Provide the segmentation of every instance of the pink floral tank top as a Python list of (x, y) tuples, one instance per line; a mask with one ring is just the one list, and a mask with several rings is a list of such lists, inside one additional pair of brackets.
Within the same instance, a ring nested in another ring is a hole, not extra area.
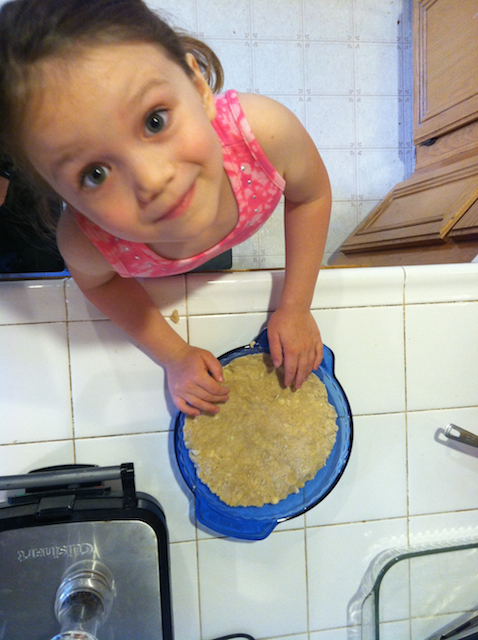
[(239, 214), (237, 225), (227, 236), (216, 245), (201, 253), (188, 258), (173, 260), (164, 258), (158, 255), (145, 244), (122, 240), (108, 233), (76, 211), (75, 216), (80, 228), (100, 251), (121, 277), (160, 277), (184, 273), (196, 268), (223, 252), (243, 242), (253, 235), (267, 220), (277, 206), (285, 186), (285, 181), (275, 169), (259, 145), (245, 117), (239, 102), (237, 92), (229, 91), (215, 98), (217, 115), (212, 124), (221, 142), (223, 154), (224, 167), (229, 179), (237, 202)]

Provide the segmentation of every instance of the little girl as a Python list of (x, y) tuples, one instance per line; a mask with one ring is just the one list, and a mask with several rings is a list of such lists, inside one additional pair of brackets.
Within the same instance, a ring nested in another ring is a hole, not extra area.
[(298, 388), (322, 359), (322, 341), (309, 309), (325, 245), (331, 201), (328, 177), (316, 148), (297, 118), (279, 103), (265, 97), (229, 91), (218, 97), (223, 72), (213, 52), (203, 43), (172, 30), (140, 0), (14, 0), (3, 5), (0, 14), (0, 147), (21, 173), (51, 196), (52, 191), (65, 203), (56, 233), (59, 249), (72, 276), (85, 296), (164, 366), (175, 407), (188, 414), (219, 411), (217, 404), (228, 400), (220, 363), (210, 352), (187, 344), (169, 325), (135, 278), (167, 276), (186, 272), (252, 236), (268, 218), (285, 193), (286, 270), (280, 304), (268, 323), (268, 337), (274, 365), (285, 367), (285, 384)]

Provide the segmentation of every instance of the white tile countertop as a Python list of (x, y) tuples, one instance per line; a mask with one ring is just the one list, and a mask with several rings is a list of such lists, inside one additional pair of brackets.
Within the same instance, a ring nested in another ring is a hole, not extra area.
[[(164, 372), (89, 304), (70, 279), (0, 282), (0, 466), (3, 475), (23, 473), (46, 465), (76, 462), (104, 465), (134, 462), (138, 489), (156, 497), (165, 509), (171, 541), (173, 599), (177, 640), (204, 640), (241, 630), (258, 638), (297, 640), (349, 640), (357, 631), (347, 609), (371, 560), (384, 549), (431, 540), (478, 536), (478, 455), (450, 447), (435, 437), (450, 421), (478, 434), (478, 264), (423, 267), (321, 270), (312, 308), (325, 342), (335, 354), (336, 374), (350, 402), (354, 420), (354, 442), (350, 461), (341, 480), (325, 499), (305, 515), (279, 525), (266, 540), (250, 543), (220, 537), (196, 524), (191, 497), (177, 469), (172, 442), (173, 407), (165, 389)], [(179, 322), (170, 324), (190, 342), (211, 350), (215, 356), (253, 340), (278, 302), (282, 271), (189, 274), (147, 285), (166, 317), (178, 310)], [(390, 624), (393, 640), (412, 640), (410, 626), (397, 614)]]

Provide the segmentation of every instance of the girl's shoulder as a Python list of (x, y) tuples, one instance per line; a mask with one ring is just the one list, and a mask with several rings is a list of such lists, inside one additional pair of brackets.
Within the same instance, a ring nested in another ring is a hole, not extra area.
[(300, 153), (305, 140), (308, 136), (307, 132), (297, 117), (286, 107), (276, 100), (263, 95), (244, 93), (239, 93), (238, 98), (246, 119), (259, 144), (279, 173), (283, 176), (287, 165), (294, 153)]
[(57, 245), (62, 256), (70, 271), (74, 270), (77, 273), (83, 274), (87, 277), (105, 277), (110, 275), (115, 272), (106, 259), (94, 245), (88, 237), (82, 232), (77, 223), (75, 214), (67, 205), (60, 218), (57, 229)]
[(285, 106), (275, 100), (262, 95), (240, 93), (238, 96), (241, 107), (255, 137), (270, 161), (278, 172), (286, 181), (285, 196), (292, 202), (310, 201), (322, 195), (329, 189), (327, 173), (313, 140), (297, 116)]

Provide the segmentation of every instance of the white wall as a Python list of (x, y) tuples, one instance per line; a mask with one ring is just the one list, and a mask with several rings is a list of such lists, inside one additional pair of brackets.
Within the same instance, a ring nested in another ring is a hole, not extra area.
[[(347, 609), (372, 558), (383, 549), (430, 540), (478, 536), (478, 460), (474, 452), (459, 451), (435, 440), (435, 433), (451, 422), (478, 433), (478, 264), (431, 267), (322, 270), (313, 306), (325, 343), (336, 353), (336, 375), (345, 389), (354, 415), (355, 437), (351, 459), (342, 479), (329, 496), (306, 515), (281, 525), (263, 542), (247, 543), (218, 538), (198, 526), (190, 516), (190, 496), (180, 477), (172, 450), (172, 407), (164, 392), (163, 371), (128, 341), (123, 334), (88, 305), (71, 280), (0, 282), (0, 475), (16, 474), (47, 465), (75, 462), (114, 465), (131, 460), (135, 465), (138, 489), (155, 495), (166, 512), (171, 540), (174, 609), (177, 640), (204, 640), (239, 630), (260, 638), (304, 640), (343, 640), (354, 637)], [(219, 354), (254, 339), (276, 303), (281, 271), (183, 275), (153, 290), (166, 316), (177, 308), (181, 318), (175, 328), (192, 342)], [(392, 640), (411, 640), (408, 623), (392, 622), (389, 627)]]

